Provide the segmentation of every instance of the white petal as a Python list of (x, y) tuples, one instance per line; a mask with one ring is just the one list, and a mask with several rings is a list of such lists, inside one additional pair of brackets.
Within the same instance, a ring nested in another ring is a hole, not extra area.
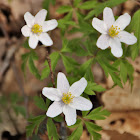
[(43, 45), (48, 46), (54, 45), (53, 44), (53, 42), (49, 35), (46, 33), (41, 33), (39, 36), (39, 40), (41, 41)]
[(121, 30), (125, 29), (126, 27), (127, 26), (128, 26), (131, 20), (131, 16), (127, 13), (126, 13), (122, 15), (115, 21), (116, 22), (112, 25), (114, 26), (118, 26), (120, 29)]
[(55, 88), (44, 87), (42, 91), (42, 94), (46, 97), (50, 99), (52, 101), (60, 101), (62, 96), (61, 92), (57, 89)]
[(50, 105), (46, 114), (47, 116), (51, 117), (55, 117), (62, 113), (64, 105), (64, 103), (62, 102), (58, 102), (56, 101)]
[(35, 49), (37, 47), (38, 41), (38, 36), (35, 34), (31, 34), (29, 38), (29, 46), (33, 49)]
[(112, 9), (107, 7), (106, 7), (103, 12), (103, 19), (105, 23), (106, 24), (108, 29), (112, 26), (115, 21), (115, 20)]
[(125, 31), (121, 31), (118, 35), (121, 42), (125, 43), (129, 45), (135, 44), (137, 42), (137, 38), (133, 35)]
[(22, 34), (26, 37), (29, 37), (31, 32), (31, 28), (30, 28), (26, 25), (22, 27), (21, 30)]
[(98, 39), (96, 44), (98, 48), (102, 49), (103, 50), (104, 50), (109, 47), (109, 39), (110, 39), (109, 35), (103, 34), (98, 38)]
[(24, 18), (25, 20), (27, 25), (31, 28), (34, 24), (34, 17), (31, 13), (27, 12), (24, 14)]
[(58, 26), (58, 24), (57, 20), (53, 19), (52, 20), (46, 21), (43, 23), (43, 27), (41, 28), (43, 28), (43, 32), (47, 32), (54, 29)]
[(121, 57), (123, 53), (123, 49), (122, 51), (120, 40), (117, 38), (110, 38), (109, 44), (110, 44), (111, 49), (111, 53), (116, 57)]
[(69, 107), (71, 106), (65, 105), (63, 109), (63, 114), (64, 112), (66, 122), (68, 126), (74, 125), (76, 122), (77, 113), (76, 115), (76, 109)]
[(63, 95), (63, 93), (67, 93), (69, 90), (70, 86), (68, 81), (66, 77), (63, 73), (59, 72), (57, 76), (57, 89), (59, 89)]
[(39, 11), (35, 16), (35, 23), (38, 23), (39, 25), (43, 25), (44, 20), (45, 21), (47, 13), (47, 10), (43, 9)]
[(69, 90), (69, 93), (70, 91), (72, 95), (76, 97), (80, 96), (84, 91), (87, 85), (87, 82), (85, 78), (81, 78), (80, 80), (72, 84)]
[(98, 31), (103, 34), (107, 34), (107, 28), (104, 22), (105, 21), (100, 20), (97, 18), (93, 18), (92, 22), (92, 26)]
[(71, 107), (76, 109), (79, 110), (86, 111), (91, 109), (92, 107), (92, 102), (87, 99), (83, 97), (80, 96), (78, 97), (73, 98), (73, 102), (68, 105), (71, 106)]

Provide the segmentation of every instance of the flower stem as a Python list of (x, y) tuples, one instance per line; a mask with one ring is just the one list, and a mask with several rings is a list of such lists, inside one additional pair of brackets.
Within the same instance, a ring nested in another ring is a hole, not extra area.
[(51, 79), (54, 89), (55, 87), (54, 76), (51, 65), (51, 60), (49, 56), (48, 50), (46, 48), (46, 57), (50, 70), (51, 75)]

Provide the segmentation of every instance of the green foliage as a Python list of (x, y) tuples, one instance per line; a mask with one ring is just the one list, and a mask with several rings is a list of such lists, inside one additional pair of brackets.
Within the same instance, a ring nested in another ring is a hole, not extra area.
[(70, 6), (61, 6), (58, 10), (57, 8), (57, 12), (61, 14), (66, 13), (72, 11), (72, 7)]
[(133, 67), (127, 60), (123, 59), (118, 59), (120, 60), (116, 60), (113, 65), (113, 66), (118, 67), (120, 67), (120, 77), (125, 85), (126, 81), (127, 83), (127, 79), (129, 79), (131, 86), (132, 88), (133, 84), (133, 78), (134, 68)]
[[(137, 43), (127, 48), (123, 45), (123, 51), (124, 53), (122, 57), (118, 59), (111, 54), (110, 49), (102, 50), (97, 48), (96, 43), (99, 35), (92, 26), (91, 18), (98, 16), (102, 13), (105, 7), (113, 7), (118, 5), (128, 0), (108, 0), (100, 2), (99, 1), (91, 0), (86, 1), (80, 0), (72, 0), (70, 5), (66, 5), (60, 6), (57, 10), (61, 17), (64, 16), (64, 17), (58, 20), (58, 28), (60, 29), (62, 42), (62, 47), (59, 51), (59, 48), (55, 48), (56, 51), (50, 54), (51, 66), (54, 73), (55, 69), (60, 59), (61, 59), (64, 65), (66, 71), (68, 75), (68, 79), (71, 84), (76, 81), (82, 77), (85, 77), (88, 82), (88, 84), (82, 96), (89, 99), (89, 96), (95, 95), (95, 92), (103, 92), (106, 90), (101, 86), (96, 84), (94, 80), (93, 70), (95, 63), (98, 63), (101, 67), (106, 77), (111, 76), (115, 86), (117, 85), (122, 87), (122, 83), (126, 83), (129, 78), (130, 83), (132, 88), (133, 82), (133, 74), (134, 70), (132, 66), (125, 57), (130, 56), (134, 59), (138, 56), (140, 47), (139, 37), (140, 27), (139, 23), (140, 21), (140, 9), (133, 16), (131, 24), (128, 29), (130, 32), (134, 32), (135, 36), (139, 39)], [(81, 136), (83, 131), (83, 125), (84, 123), (90, 135), (91, 139), (100, 140), (102, 136), (97, 132), (101, 131), (101, 127), (98, 126), (90, 120), (105, 120), (111, 113), (101, 107), (99, 107), (91, 111), (82, 111), (82, 117), (79, 117), (74, 125), (66, 127), (71, 128), (76, 128), (68, 138), (68, 140), (72, 140), (74, 139), (78, 140)], [(30, 48), (27, 40), (24, 44), (24, 47), (30, 51), (22, 56), (22, 69), (25, 74), (26, 65), (28, 62), (29, 69), (38, 79), (42, 80), (48, 77), (50, 73), (49, 63), (46, 60), (40, 77), (39, 71), (35, 64), (35, 60), (38, 60), (38, 56), (36, 55), (35, 51)], [(59, 140), (59, 136), (54, 122), (60, 123), (65, 120), (60, 115), (52, 119), (48, 117), (47, 124), (47, 130), (49, 139)], [(33, 133), (35, 128), (35, 133), (37, 134), (40, 123), (45, 119), (46, 115), (41, 115), (28, 120), (31, 124), (27, 127), (27, 134), (29, 137)], [(36, 105), (41, 109), (46, 112), (49, 106), (51, 101), (47, 98), (45, 103), (41, 97), (35, 97), (34, 100)], [(43, 8), (48, 10), (50, 4), (55, 4), (55, 0), (44, 0), (43, 4)], [(78, 38), (73, 38), (75, 33)], [(67, 39), (68, 35), (71, 39)], [(16, 98), (15, 99), (11, 102), (15, 102)], [(76, 61), (78, 60), (83, 59), (80, 61)]]
[[(32, 74), (35, 75), (36, 78), (38, 79), (42, 78), (41, 77), (38, 70), (35, 65), (34, 62), (34, 60), (38, 60), (38, 57), (35, 51), (31, 49), (29, 50), (31, 51), (22, 55), (22, 63), (21, 68), (25, 75), (25, 70), (27, 62), (28, 62), (29, 69)], [(26, 46), (28, 46), (27, 42), (25, 45)]]
[(112, 79), (116, 85), (120, 85), (118, 86), (122, 87), (121, 79), (120, 78), (118, 73), (119, 73), (118, 69), (109, 63), (108, 59), (106, 58), (104, 58), (106, 57), (101, 54), (103, 53), (100, 53), (96, 58), (97, 61), (103, 69), (105, 73), (105, 74), (107, 77), (109, 73), (110, 74), (112, 78)]
[(94, 8), (97, 6), (97, 2), (92, 0), (88, 1), (87, 1), (78, 6), (78, 8), (82, 9), (86, 9), (86, 10)]
[(96, 84), (97, 83), (88, 82), (88, 84), (84, 92), (89, 95), (95, 95), (95, 92), (93, 91), (102, 92), (106, 90), (101, 86)]
[(10, 106), (14, 111), (16, 114), (17, 115), (21, 114), (22, 116), (26, 117), (26, 111), (24, 106), (20, 104), (23, 102), (23, 97), (19, 96), (18, 93), (11, 93), (9, 97), (4, 96), (6, 95), (0, 96), (0, 100), (2, 108), (6, 110), (9, 110), (9, 104)]
[(103, 107), (99, 107), (97, 108), (92, 111), (86, 116), (84, 118), (92, 120), (102, 120), (106, 119), (106, 116), (107, 118), (110, 114), (110, 112), (104, 109), (101, 108)]
[(33, 59), (34, 61), (34, 57), (31, 55), (29, 56), (29, 60), (28, 64), (29, 68), (32, 73), (33, 74), (34, 74), (37, 79), (41, 79), (39, 78), (41, 77), (38, 70), (35, 65)]
[(89, 12), (87, 16), (86, 15), (85, 19), (88, 19), (92, 17), (93, 19), (93, 16), (98, 16), (101, 12), (102, 14), (102, 12), (105, 7), (113, 7), (118, 5), (128, 0), (108, 0), (108, 1), (102, 3), (98, 3), (98, 4), (96, 7), (95, 6), (93, 10)]
[(68, 140), (72, 140), (77, 139), (75, 140), (80, 140), (81, 134), (82, 136), (83, 128), (83, 124), (81, 122), (80, 124), (72, 133), (68, 138)]
[[(51, 61), (51, 65), (52, 71), (54, 71), (59, 59), (60, 59), (60, 55), (59, 52), (53, 52), (50, 56)], [(42, 80), (48, 77), (50, 73), (50, 70), (49, 65), (47, 61), (47, 59), (44, 64), (46, 67), (42, 70), (41, 79)]]
[(130, 47), (129, 46), (129, 50), (131, 54), (131, 56), (133, 60), (139, 55), (140, 45), (140, 39), (139, 41), (140, 37), (140, 23), (139, 25), (140, 21), (140, 10), (138, 10), (134, 15), (132, 19), (131, 24), (130, 24), (128, 29), (130, 32), (134, 32), (134, 34), (137, 38), (137, 43), (136, 43)]
[(46, 115), (40, 115), (40, 116), (29, 118), (28, 121), (30, 123), (26, 128), (26, 135), (28, 136), (32, 136), (32, 135), (35, 129), (35, 134), (39, 133), (38, 132), (38, 129), (40, 124), (46, 117)]
[(76, 70), (76, 68), (79, 64), (72, 58), (64, 55), (62, 53), (61, 55), (63, 62), (64, 65), (67, 72), (68, 73), (72, 72), (75, 68)]
[(37, 107), (45, 111), (47, 110), (47, 106), (44, 101), (42, 97), (36, 96), (34, 98), (34, 102)]
[(100, 126), (96, 125), (92, 122), (85, 122), (86, 127), (91, 136), (91, 138), (92, 136), (94, 140), (100, 140), (101, 139), (101, 135), (98, 133), (97, 132), (102, 130), (102, 128)]
[(53, 118), (56, 122), (60, 122), (64, 121), (63, 117), (59, 115), (60, 116), (57, 116)]
[(47, 129), (49, 140), (51, 140), (53, 137), (53, 140), (59, 140), (59, 136), (57, 132), (56, 127), (54, 123), (51, 118), (48, 118), (47, 123)]

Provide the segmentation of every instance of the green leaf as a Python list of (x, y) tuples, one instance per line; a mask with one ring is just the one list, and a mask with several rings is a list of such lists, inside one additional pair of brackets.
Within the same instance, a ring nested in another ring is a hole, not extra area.
[(38, 129), (40, 124), (46, 117), (46, 115), (39, 115), (41, 116), (32, 117), (34, 118), (30, 118), (27, 120), (31, 123), (26, 127), (26, 132), (27, 136), (32, 136), (32, 135), (34, 131), (35, 128), (35, 133), (37, 134), (38, 133)]
[(45, 111), (47, 110), (47, 107), (42, 97), (36, 96), (34, 98), (34, 102), (37, 107)]
[(57, 116), (53, 118), (56, 122), (60, 122), (64, 121), (63, 117), (59, 115), (60, 116)]
[[(53, 73), (55, 69), (59, 59), (60, 59), (60, 55), (59, 52), (53, 52), (50, 56), (51, 62), (51, 66)], [(50, 70), (47, 60), (45, 62), (46, 67), (42, 70), (41, 79), (42, 80), (46, 78), (47, 78), (50, 73)]]
[(27, 38), (23, 45), (24, 48), (31, 49), (29, 46), (28, 41), (28, 40)]
[(97, 60), (100, 65), (103, 69), (104, 71), (106, 76), (108, 76), (108, 73), (111, 75), (112, 79), (113, 80), (115, 84), (120, 85), (118, 86), (122, 87), (121, 79), (120, 78), (118, 73), (119, 73), (118, 69), (113, 65), (110, 64), (108, 59), (107, 59), (101, 55), (100, 55), (96, 57)]
[(95, 92), (92, 91), (102, 92), (106, 90), (106, 88), (105, 90), (102, 86), (95, 84), (97, 83), (89, 82), (88, 83), (88, 84), (84, 92), (89, 95), (95, 95)]
[(102, 13), (104, 8), (107, 7), (113, 7), (118, 5), (128, 0), (109, 0), (107, 1), (102, 3), (98, 3), (96, 7), (95, 6), (94, 10), (90, 11), (88, 14), (85, 18), (86, 19), (88, 19), (92, 17), (93, 19), (93, 16), (97, 16), (101, 13)]
[(137, 39), (137, 43), (136, 43), (129, 48), (130, 50), (131, 56), (133, 60), (139, 55), (140, 45), (140, 38), (139, 40), (140, 36), (140, 33), (139, 35), (140, 31), (140, 23), (139, 25), (140, 21), (140, 10), (139, 10), (136, 12), (135, 13), (133, 17), (130, 25), (128, 29), (129, 29), (130, 32), (134, 32), (134, 36), (135, 35)]
[(60, 14), (67, 13), (73, 10), (74, 9), (70, 6), (65, 6), (67, 5), (63, 6), (62, 6), (58, 9), (57, 10), (58, 13)]
[(53, 137), (53, 140), (59, 140), (59, 137), (57, 132), (56, 127), (54, 123), (51, 118), (48, 118), (47, 123), (47, 129), (49, 140), (51, 140)]
[(82, 0), (74, 0), (74, 6), (77, 7)]
[(66, 56), (61, 54), (61, 55), (63, 62), (64, 65), (67, 72), (68, 73), (69, 73), (75, 69), (76, 69), (76, 66), (79, 65), (73, 58)]
[(96, 125), (92, 122), (86, 122), (85, 120), (85, 124), (87, 128), (88, 132), (97, 131), (101, 131), (102, 129), (100, 126)]
[(81, 69), (79, 71), (81, 75), (84, 75), (86, 73), (87, 69), (89, 69), (90, 68), (92, 63), (94, 59), (92, 58), (90, 59), (83, 64), (81, 65), (79, 69)]
[(12, 104), (16, 104), (19, 100), (20, 99), (18, 95), (18, 93), (11, 93), (10, 96), (10, 100)]
[(68, 138), (68, 140), (75, 140), (73, 139), (77, 140), (80, 140), (81, 134), (82, 136), (83, 128), (83, 124), (81, 123), (72, 133)]
[(124, 83), (126, 83), (127, 79), (127, 67), (126, 67), (124, 62), (122, 60), (120, 63), (120, 76)]
[(74, 128), (78, 127), (81, 122), (81, 119), (77, 119), (76, 123), (74, 125), (68, 126), (66, 127), (70, 128)]
[(94, 136), (93, 137), (92, 139), (97, 140), (101, 140), (101, 134), (98, 133), (94, 131), (93, 131), (89, 133), (91, 134), (90, 135)]
[(110, 112), (104, 109), (101, 108), (103, 107), (99, 107), (97, 108), (92, 111), (86, 116), (84, 118), (92, 120), (102, 120), (106, 119), (106, 117), (110, 115)]
[(32, 57), (30, 55), (28, 63), (30, 71), (34, 74), (37, 79), (41, 79), (39, 78), (41, 77), (38, 70), (35, 65)]
[(97, 2), (92, 0), (88, 1), (87, 1), (78, 6), (78, 8), (83, 9), (84, 9), (88, 10), (96, 7), (97, 6)]
[(25, 118), (26, 116), (26, 110), (24, 106), (16, 105), (14, 105), (12, 106), (16, 114), (16, 115), (20, 114), (24, 116)]
[(78, 38), (74, 39), (73, 39), (67, 42), (67, 46), (66, 44), (65, 47), (62, 48), (61, 52), (69, 52), (74, 53), (78, 56), (87, 56), (88, 54), (88, 53), (82, 46), (81, 40)]

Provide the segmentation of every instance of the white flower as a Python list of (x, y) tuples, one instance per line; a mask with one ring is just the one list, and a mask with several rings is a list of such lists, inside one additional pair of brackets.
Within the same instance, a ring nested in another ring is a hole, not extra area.
[(115, 21), (115, 19), (111, 8), (106, 7), (103, 12), (103, 20), (100, 20), (96, 18), (93, 18), (92, 24), (94, 28), (102, 34), (97, 41), (96, 46), (97, 44), (97, 47), (103, 50), (109, 47), (109, 46), (111, 47), (111, 51), (113, 55), (117, 57), (121, 57), (123, 53), (122, 47), (121, 46), (121, 42), (125, 43), (129, 45), (135, 44), (137, 42), (137, 38), (133, 35), (125, 31), (122, 30), (124, 30), (126, 26), (128, 26), (131, 20), (130, 14), (126, 13), (122, 15)]
[(52, 101), (54, 101), (50, 106), (47, 111), (46, 115), (50, 117), (55, 117), (62, 113), (62, 112), (64, 113), (66, 122), (68, 126), (72, 125), (76, 123), (76, 119), (77, 115), (76, 113), (76, 109), (79, 110), (86, 111), (91, 109), (92, 107), (92, 102), (85, 98), (80, 96), (84, 91), (87, 85), (87, 80), (86, 82), (85, 78), (81, 78), (81, 79), (70, 86), (68, 81), (66, 77), (63, 73), (59, 72), (57, 78), (57, 88), (52, 88), (44, 87), (42, 91), (42, 94), (48, 98)]
[(24, 18), (26, 22), (27, 25), (23, 26), (21, 30), (22, 34), (26, 37), (29, 37), (29, 46), (33, 49), (35, 49), (38, 43), (38, 41), (41, 41), (43, 45), (50, 46), (54, 43), (53, 42), (49, 36), (47, 32), (56, 28), (58, 24), (56, 20), (54, 19), (47, 21), (45, 21), (46, 15), (47, 15), (47, 11), (44, 9), (40, 10), (35, 16), (35, 18), (31, 13), (27, 12), (25, 13)]

